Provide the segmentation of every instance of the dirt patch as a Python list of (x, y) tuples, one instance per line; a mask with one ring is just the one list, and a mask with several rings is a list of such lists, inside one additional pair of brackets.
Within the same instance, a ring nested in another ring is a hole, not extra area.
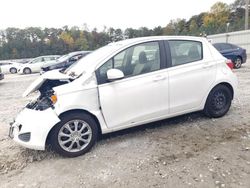
[(228, 114), (222, 118), (216, 119), (210, 119), (198, 112), (125, 130), (103, 136), (92, 150), (84, 156), (72, 159), (63, 158), (50, 151), (36, 151), (22, 148), (8, 138), (8, 124), (31, 98), (21, 98), (21, 94), (38, 75), (27, 76), (7, 75), (5, 80), (0, 82), (0, 146), (0, 177), (1, 187), (222, 187), (250, 187), (250, 75), (250, 67), (249, 63), (238, 70), (234, 70), (239, 79), (239, 91)]

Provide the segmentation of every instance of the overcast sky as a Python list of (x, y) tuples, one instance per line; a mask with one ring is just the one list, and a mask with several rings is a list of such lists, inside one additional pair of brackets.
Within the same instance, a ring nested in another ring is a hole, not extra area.
[[(129, 27), (136, 28), (143, 26), (150, 28), (153, 28), (157, 26), (166, 26), (171, 19), (182, 18), (188, 19), (192, 16), (205, 11), (209, 11), (211, 6), (219, 0), (149, 0), (71, 0), (0, 0), (0, 29), (4, 29), (8, 27), (14, 27), (23, 28), (32, 26), (45, 27), (61, 27), (65, 25), (83, 27), (85, 22), (91, 30), (95, 27), (101, 30), (104, 26), (124, 29)], [(234, 0), (220, 0), (228, 4), (234, 2)]]

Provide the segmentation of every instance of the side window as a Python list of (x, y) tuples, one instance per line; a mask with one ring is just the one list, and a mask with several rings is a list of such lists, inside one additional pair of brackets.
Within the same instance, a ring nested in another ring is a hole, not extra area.
[(232, 49), (232, 46), (230, 44), (222, 43), (221, 46), (222, 50), (228, 50)]
[(113, 68), (121, 70), (124, 73), (125, 77), (129, 77), (138, 75), (155, 71), (160, 69), (160, 53), (159, 46), (158, 42), (147, 42), (149, 43), (144, 43), (130, 47), (123, 51), (119, 53), (112, 58), (101, 66), (96, 72), (97, 78), (99, 84), (102, 84), (107, 82), (107, 72), (108, 70)]
[(168, 41), (169, 43), (171, 54), (172, 62), (172, 66), (176, 66), (201, 60), (203, 59), (202, 43), (197, 41), (177, 40)]
[(45, 57), (44, 56), (43, 61), (47, 61), (54, 60), (50, 57)]
[(231, 44), (233, 50), (234, 49), (238, 49), (239, 47), (233, 44)]
[(80, 59), (82, 56), (83, 55), (79, 54), (77, 55), (76, 55), (70, 58), (69, 61), (74, 61), (74, 62)]
[(42, 59), (41, 58), (37, 58), (35, 59), (30, 63), (33, 64), (38, 63), (42, 61)]

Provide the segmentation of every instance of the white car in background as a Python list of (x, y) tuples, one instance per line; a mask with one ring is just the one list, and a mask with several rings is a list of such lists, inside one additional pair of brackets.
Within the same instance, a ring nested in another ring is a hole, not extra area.
[(202, 111), (209, 117), (218, 118), (224, 116), (230, 108), (237, 86), (237, 78), (230, 68), (233, 64), (224, 57), (204, 38), (197, 37), (165, 36), (151, 37), (130, 39), (110, 44), (95, 51), (80, 60), (74, 65), (63, 71), (53, 70), (42, 75), (29, 86), (22, 96), (26, 96), (35, 91), (40, 90), (40, 96), (35, 100), (27, 105), (20, 113), (10, 127), (10, 137), (23, 146), (44, 151), (46, 144), (51, 145), (54, 150), (63, 156), (74, 157), (81, 155), (90, 150), (97, 140), (99, 134), (104, 134), (180, 115), (197, 111)]
[(6, 73), (4, 74), (9, 73), (13, 74), (17, 73), (18, 68), (22, 65), (21, 63), (11, 62), (4, 62), (0, 63), (0, 65), (3, 73)]
[(31, 60), (27, 63), (23, 64), (20, 65), (18, 69), (18, 74), (28, 74), (40, 72), (42, 67), (44, 66), (48, 66), (53, 64), (55, 62), (53, 61), (57, 59), (61, 56), (57, 55), (50, 55), (48, 56), (40, 56)]

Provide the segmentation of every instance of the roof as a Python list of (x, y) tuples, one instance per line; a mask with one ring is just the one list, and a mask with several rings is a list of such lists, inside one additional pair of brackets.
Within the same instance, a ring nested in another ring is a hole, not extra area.
[(123, 46), (126, 45), (130, 45), (134, 43), (143, 42), (145, 42), (155, 40), (195, 40), (202, 41), (207, 38), (202, 37), (188, 36), (152, 36), (148, 37), (141, 37), (130, 39), (128, 39), (112, 43), (108, 44), (111, 45), (119, 45)]
[[(106, 61), (108, 59), (113, 55), (121, 50), (122, 50), (130, 46), (145, 42), (163, 40), (193, 40), (203, 42), (207, 41), (207, 39), (203, 37), (182, 36), (152, 36), (150, 37), (144, 37), (129, 39), (111, 43), (103, 47), (98, 49), (84, 58), (78, 61), (78, 63), (69, 70), (69, 72), (73, 72), (77, 75), (79, 75), (84, 71), (88, 72), (92, 72), (92, 70), (94, 70), (99, 66), (102, 61)], [(88, 71), (85, 70), (89, 69), (88, 70)]]

